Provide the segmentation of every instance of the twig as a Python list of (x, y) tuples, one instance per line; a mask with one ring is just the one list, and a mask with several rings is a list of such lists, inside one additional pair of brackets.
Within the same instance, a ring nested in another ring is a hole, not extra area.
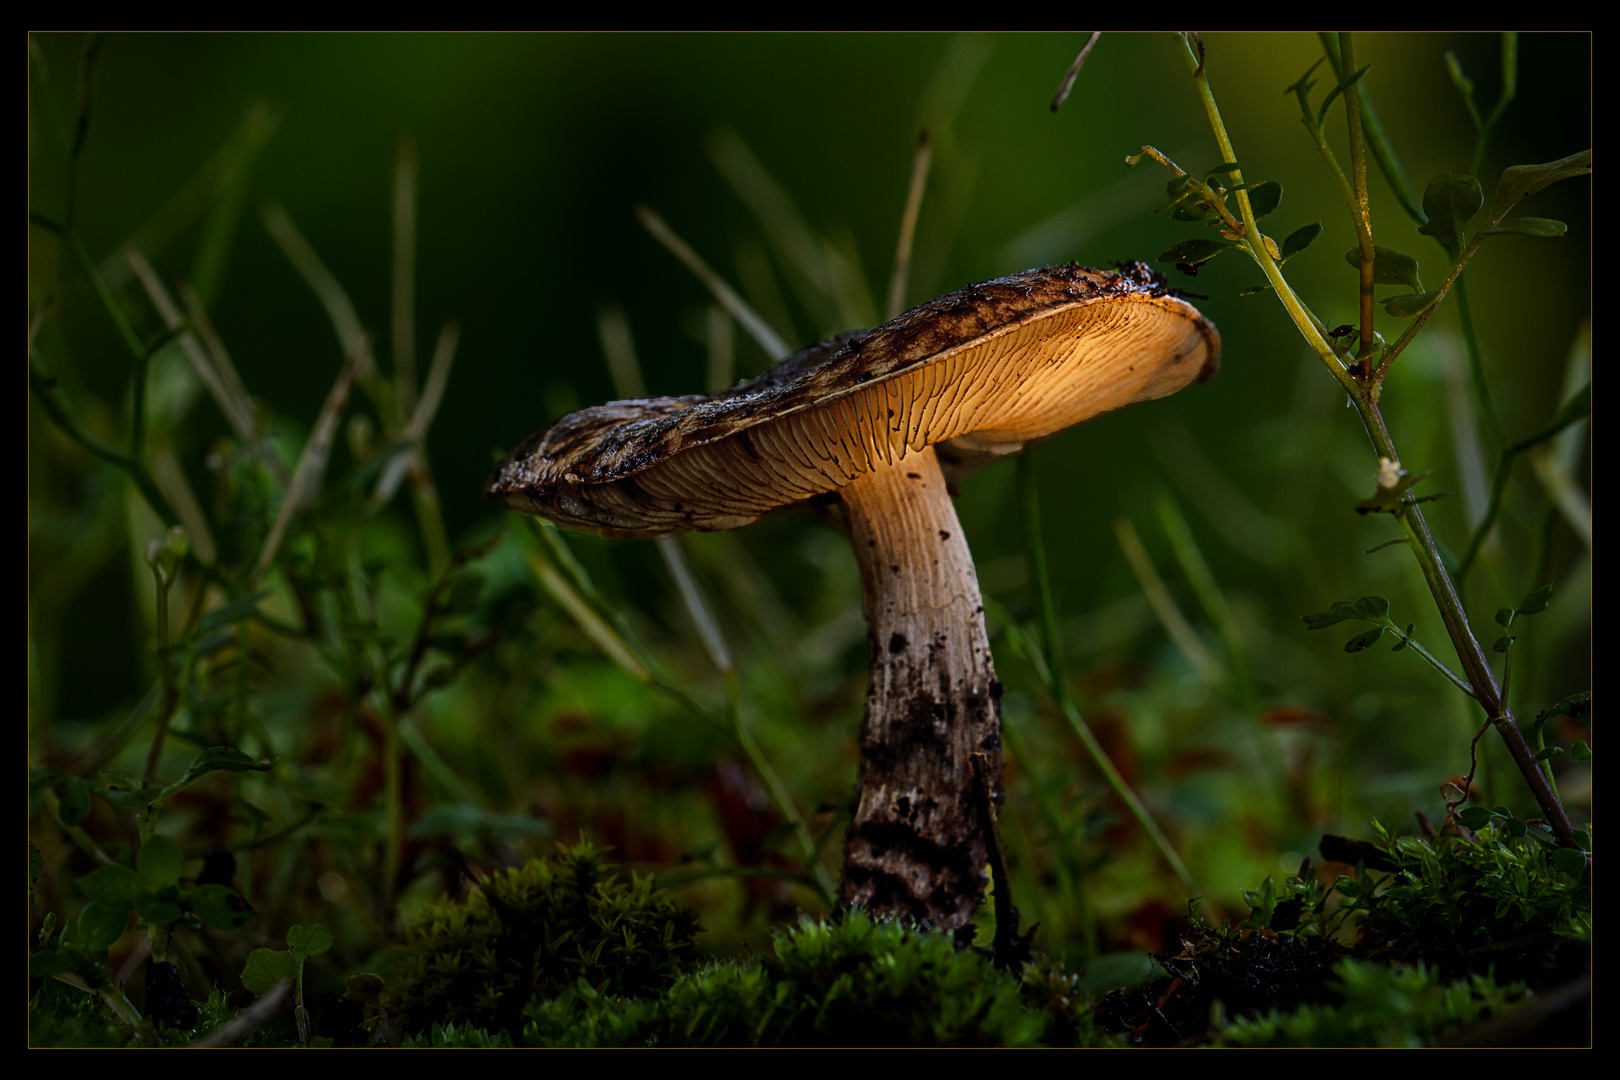
[(681, 261), (709, 290), (714, 297), (749, 333), (770, 358), (778, 359), (788, 356), (792, 350), (760, 316), (705, 263), (703, 259), (672, 230), (655, 211), (644, 205), (637, 205), (635, 213), (646, 230)]
[(326, 465), (339, 420), (355, 379), (370, 356), (369, 340), (362, 338), (359, 348), (351, 355), (331, 389), (302, 452), (292, 479), (272, 527), (265, 540), (249, 582), (257, 580), (271, 565), (289, 522), (302, 503), (311, 497), (318, 488)]
[(1477, 751), (1479, 741), (1496, 722), (1496, 718), (1488, 717), (1473, 737), (1470, 744), (1470, 768), (1460, 788), (1457, 799), (1445, 798), (1446, 820), (1449, 821), (1455, 817), (1456, 810), (1471, 797), (1474, 777), (1477, 770), (1478, 760)]
[(267, 1022), (282, 1006), (293, 985), (293, 980), (286, 978), (247, 1008), (209, 1034), (192, 1042), (188, 1048), (217, 1048), (226, 1046)]
[(261, 217), (266, 228), (288, 259), (314, 292), (326, 311), (347, 357), (363, 356), (367, 375), (373, 371), (366, 334), (352, 302), (343, 288), (279, 203), (271, 202), (261, 207)]
[(374, 490), (373, 505), (380, 508), (391, 500), (405, 476), (421, 456), (414, 447), (423, 443), (441, 402), (459, 342), (459, 327), (454, 323), (446, 323), (442, 329), (430, 365), (428, 379), (406, 425), (400, 435), (400, 441), (414, 445), (413, 449), (400, 452), (385, 468)]
[(1067, 99), (1082, 67), (1101, 35), (1101, 31), (1094, 31), (1067, 71), (1056, 91), (1050, 104), (1050, 110), (1055, 113)]
[[(179, 342), (182, 350), (227, 421), (244, 444), (251, 442), (255, 435), (255, 417), (251, 402), (246, 400), (215, 365), (194, 336), (190, 332), (180, 335)], [(145, 291), (149, 300), (169, 329), (179, 330), (185, 327), (186, 320), (143, 254), (134, 248), (126, 246), (121, 253)], [(201, 308), (198, 304), (190, 313), (194, 317)]]

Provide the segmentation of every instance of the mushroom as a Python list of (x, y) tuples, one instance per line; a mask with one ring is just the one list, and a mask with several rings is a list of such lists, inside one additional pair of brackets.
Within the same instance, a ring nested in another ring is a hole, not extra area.
[(1018, 273), (933, 300), (872, 331), (846, 335), (806, 348), (754, 379), (713, 395), (618, 401), (576, 412), (529, 438), (504, 462), (486, 486), (489, 499), (573, 529), (629, 539), (741, 527), (780, 507), (834, 492), (842, 504), (865, 591), (872, 675), (861, 737), (858, 803), (846, 839), (840, 902), (953, 930), (968, 925), (983, 898), (987, 860), (993, 840), (992, 803), (1000, 802), (1000, 685), (994, 674), (974, 567), (940, 464), (960, 470), (1012, 452), (1075, 423), (1130, 403), (1162, 397), (1215, 373), (1220, 347), (1216, 329), (1141, 263), (1112, 272), (1073, 265)]

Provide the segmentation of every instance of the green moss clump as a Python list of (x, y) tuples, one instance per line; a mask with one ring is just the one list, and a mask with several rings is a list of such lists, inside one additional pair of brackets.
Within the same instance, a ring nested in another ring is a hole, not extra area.
[(1357, 950), (1362, 956), (1437, 967), (1448, 980), (1491, 971), (1501, 981), (1522, 980), (1536, 988), (1575, 977), (1589, 964), (1592, 927), (1591, 876), (1583, 855), (1528, 835), (1531, 827), (1510, 818), (1496, 818), (1472, 840), (1393, 837), (1376, 821), (1373, 825), (1394, 872), (1388, 882), (1375, 887), (1364, 873), (1338, 879), (1334, 889), (1352, 902), (1345, 907), (1360, 912)]
[(1425, 965), (1393, 967), (1347, 959), (1336, 966), (1333, 984), (1341, 1003), (1308, 1005), (1289, 1012), (1276, 1011), (1250, 1018), (1240, 1018), (1213, 1034), (1217, 1045), (1251, 1047), (1425, 1047), (1449, 1034), (1465, 1030), (1525, 999), (1523, 984), (1498, 985), (1489, 975), (1474, 975), (1447, 985), (1438, 971)]
[(755, 961), (716, 963), (679, 979), (659, 998), (627, 1003), (584, 986), (529, 1006), (524, 1040), (538, 1046), (1037, 1046), (1057, 1032), (1060, 1041), (1072, 1045), (1078, 1030), (1073, 1016), (1057, 1016), (1045, 1006), (1053, 999), (1054, 973), (1041, 969), (1036, 987), (995, 968), (979, 952), (959, 950), (948, 935), (916, 931), (893, 922), (874, 922), (857, 910), (836, 923), (805, 922), (775, 939), (772, 954)]
[(492, 1031), (518, 1031), (523, 1008), (533, 998), (551, 998), (582, 982), (611, 995), (631, 998), (663, 990), (693, 957), (697, 917), (654, 888), (652, 882), (606, 863), (604, 849), (585, 842), (497, 874), (464, 902), (440, 901), (409, 930), (397, 973), (385, 1002), (407, 1030), (422, 1031), (434, 1025), (455, 1024)]

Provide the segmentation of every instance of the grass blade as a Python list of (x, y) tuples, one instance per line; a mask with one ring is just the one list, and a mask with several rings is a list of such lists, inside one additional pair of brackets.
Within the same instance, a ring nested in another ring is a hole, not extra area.
[(905, 310), (905, 300), (916, 228), (931, 161), (931, 143), (926, 130), (919, 134), (897, 246), (894, 268), (889, 287), (885, 318), (893, 319)]
[(636, 209), (636, 215), (648, 232), (673, 254), (708, 288), (715, 299), (746, 329), (770, 358), (782, 359), (793, 351), (762, 318), (704, 262), (702, 258), (688, 245), (649, 207), (640, 204)]

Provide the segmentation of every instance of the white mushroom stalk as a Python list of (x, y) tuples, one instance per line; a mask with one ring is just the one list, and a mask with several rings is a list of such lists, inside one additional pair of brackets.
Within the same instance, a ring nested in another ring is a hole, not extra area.
[(529, 438), (499, 469), (485, 492), (499, 503), (574, 528), (619, 537), (653, 537), (681, 530), (738, 528), (782, 506), (835, 491), (844, 505), (865, 589), (873, 677), (862, 734), (860, 795), (847, 839), (841, 899), (882, 915), (904, 915), (946, 930), (966, 926), (981, 902), (993, 828), (990, 807), (1000, 799), (999, 700), (973, 564), (946, 488), (935, 445), (955, 470), (998, 457), (1099, 413), (1174, 392), (1216, 370), (1220, 342), (1213, 326), (1139, 263), (1106, 272), (1070, 264), (988, 282), (932, 301), (869, 333), (849, 335), (805, 349), (756, 379), (717, 395), (615, 402), (576, 413)]
[(871, 679), (861, 740), (859, 799), (847, 839), (840, 899), (847, 904), (885, 912), (900, 912), (949, 930), (968, 924), (982, 897), (991, 823), (984, 819), (987, 804), (1000, 801), (1000, 685), (995, 677), (975, 569), (933, 448), (929, 446), (867, 474), (839, 490), (863, 582), (871, 659)]

